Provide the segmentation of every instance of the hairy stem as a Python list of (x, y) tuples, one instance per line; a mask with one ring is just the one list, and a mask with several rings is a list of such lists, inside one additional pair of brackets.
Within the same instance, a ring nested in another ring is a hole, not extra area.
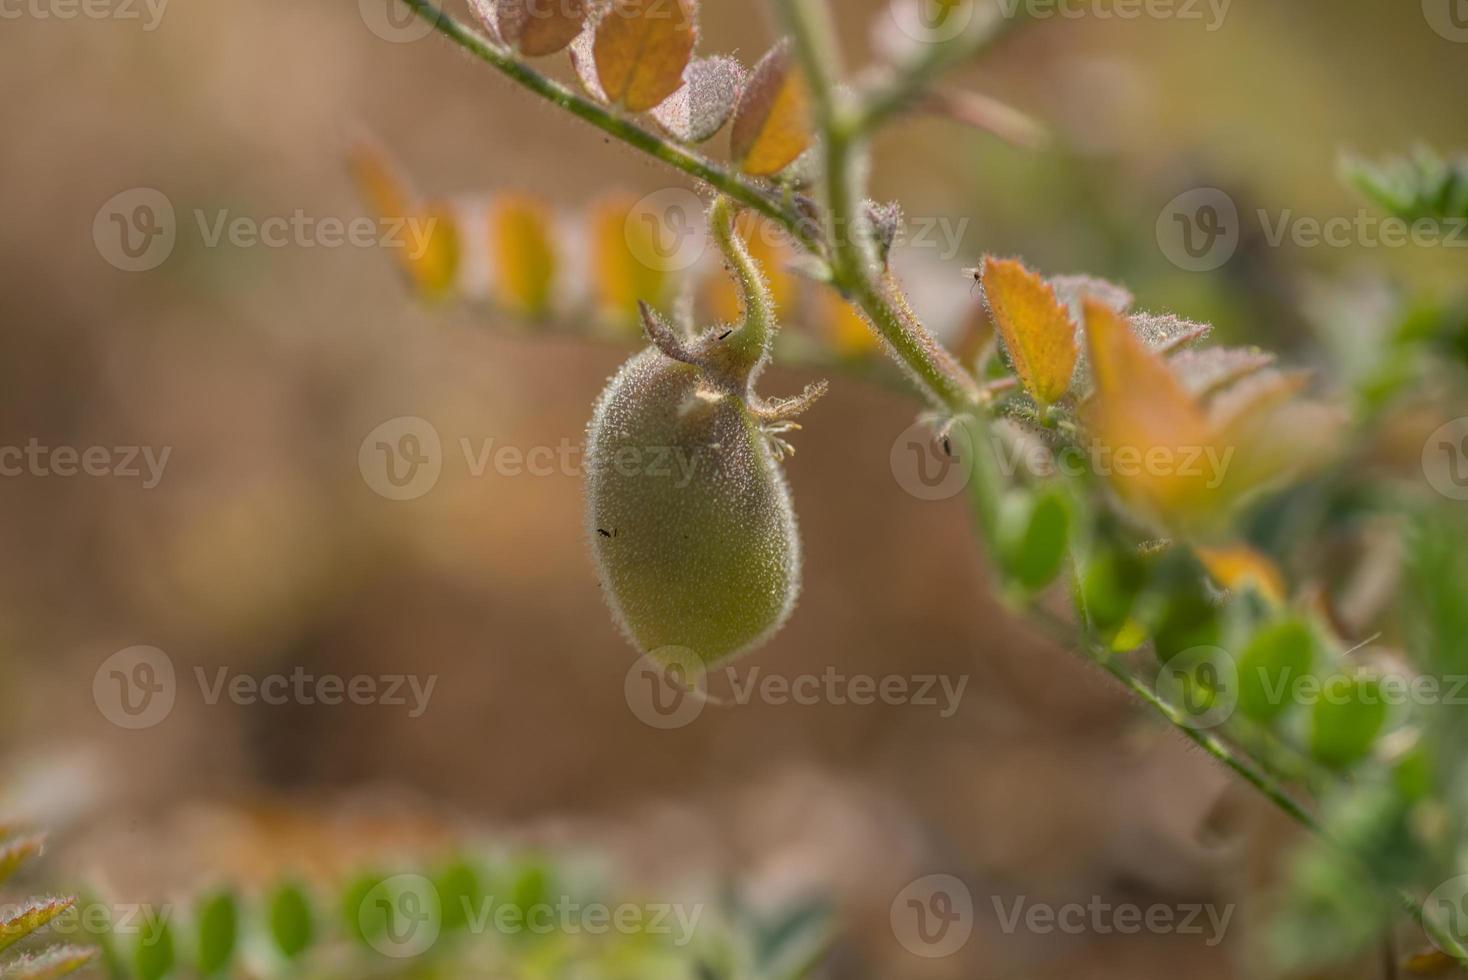
[(722, 193), (778, 223), (808, 249), (819, 253), (821, 244), (810, 235), (808, 224), (787, 204), (754, 181), (732, 171), (617, 114), (606, 107), (575, 92), (563, 84), (540, 73), (495, 42), (452, 17), (429, 0), (401, 0), (449, 40), (489, 64), (520, 85), (615, 138), (703, 182)]
[(838, 67), (835, 41), (824, 0), (785, 0), (782, 6), (795, 43), (795, 49), (810, 87), (823, 142), (827, 204), (827, 233), (831, 250), (830, 259), (834, 283), (851, 299), (936, 406), (956, 414), (975, 410), (982, 398), (977, 383), (915, 319), (904, 316), (905, 302), (893, 296), (896, 284), (878, 275), (867, 221), (862, 213), (862, 193), (859, 172), (866, 157), (866, 138), (860, 128), (856, 110), (843, 99), (837, 85)]

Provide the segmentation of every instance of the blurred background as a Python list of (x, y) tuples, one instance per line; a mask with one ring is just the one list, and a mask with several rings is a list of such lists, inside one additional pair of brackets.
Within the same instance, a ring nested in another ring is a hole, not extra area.
[[(683, 184), (671, 173), (519, 91), (435, 36), (381, 36), (382, 1), (176, 0), (123, 17), (64, 18), (39, 1), (9, 8), (0, 38), (0, 298), (0, 447), (105, 448), (111, 473), (67, 476), (29, 466), (0, 479), (0, 780), (18, 812), (53, 824), (61, 866), (134, 894), (162, 894), (470, 836), (597, 851), (643, 892), (735, 885), (760, 901), (826, 895), (843, 923), (829, 975), (867, 977), (1247, 976), (1248, 935), (1289, 838), (1257, 802), (1147, 719), (1103, 677), (1009, 616), (989, 593), (961, 498), (924, 502), (894, 480), (888, 454), (921, 407), (902, 394), (836, 373), (831, 394), (806, 418), (789, 471), (807, 551), (804, 597), (788, 628), (738, 666), (742, 676), (938, 677), (967, 684), (953, 711), (922, 703), (708, 705), (690, 725), (659, 731), (631, 708), (624, 683), (636, 657), (607, 616), (587, 552), (576, 466), (541, 475), (473, 474), (458, 447), (554, 448), (579, 444), (592, 402), (625, 350), (535, 333), (504, 316), (418, 302), (382, 249), (213, 244), (195, 216), (355, 218), (368, 214), (346, 169), (350, 141), (370, 133), (428, 194), (531, 194), (571, 217), (614, 190), (638, 196)], [(1006, 99), (1052, 128), (1046, 149), (1019, 149), (937, 119), (900, 122), (877, 146), (873, 193), (919, 215), (970, 219), (935, 303), (978, 303), (958, 270), (993, 250), (1050, 272), (1087, 272), (1124, 282), (1146, 307), (1216, 323), (1220, 336), (1311, 358), (1311, 284), (1388, 274), (1419, 290), (1447, 289), (1462, 258), (1450, 249), (1270, 246), (1253, 214), (1352, 217), (1365, 205), (1335, 177), (1343, 148), (1377, 156), (1423, 141), (1447, 152), (1465, 144), (1468, 44), (1443, 36), (1415, 2), (1234, 0), (1223, 18), (1051, 19), (1021, 29), (954, 83)], [(1029, 934), (1002, 928), (1001, 902), (1084, 903), (1106, 901), (1236, 907), (1226, 935)], [(297, 672), (435, 682), (420, 713), (398, 704), (213, 703), (197, 679)], [(1155, 230), (1170, 201), (1198, 187), (1224, 188), (1246, 218), (1239, 251), (1219, 270), (1192, 273), (1168, 261)], [(956, 875), (975, 897), (974, 938), (941, 960), (916, 956), (891, 922), (898, 893), (931, 873)], [(157, 269), (125, 272), (99, 251), (93, 223), (114, 196), (143, 187), (162, 193), (179, 216), (175, 248)], [(392, 501), (365, 479), (358, 453), (373, 430), (403, 416), (427, 420), (443, 442), (443, 472), (430, 493)], [(139, 645), (163, 651), (177, 678), (173, 709), (154, 724), (123, 728), (98, 703), (108, 657)], [(751, 4), (705, 0), (701, 49), (756, 60), (776, 34)], [(869, 56), (876, 0), (837, 0), (852, 62)], [(764, 387), (791, 394), (818, 374), (779, 366)]]

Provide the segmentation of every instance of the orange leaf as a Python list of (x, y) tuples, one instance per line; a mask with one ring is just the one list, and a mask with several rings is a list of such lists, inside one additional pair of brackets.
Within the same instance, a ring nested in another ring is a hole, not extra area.
[(600, 86), (609, 100), (633, 112), (643, 112), (656, 107), (680, 89), (695, 46), (697, 33), (695, 0), (617, 0), (597, 26), (593, 52)]
[(1287, 588), (1283, 574), (1271, 559), (1247, 545), (1234, 544), (1215, 547), (1195, 547), (1195, 552), (1213, 579), (1226, 590), (1237, 591), (1252, 588), (1275, 606), (1283, 605), (1287, 597)]
[(1074, 326), (1066, 309), (1051, 286), (1017, 261), (996, 259), (986, 255), (983, 264), (983, 291), (996, 327), (1002, 335), (1017, 373), (1032, 396), (1044, 406), (1052, 403), (1064, 395), (1070, 384), (1079, 352)]
[(756, 67), (742, 94), (734, 119), (731, 135), (731, 152), (734, 160), (744, 172), (758, 176), (770, 176), (778, 173), (799, 158), (812, 144), (809, 92), (803, 76), (796, 65), (789, 41), (780, 43), (765, 56)]
[(393, 250), (406, 274), (421, 295), (430, 299), (441, 299), (457, 287), (460, 250), (456, 217), (450, 205), (433, 202), (420, 204), (413, 191), (393, 168), (386, 155), (375, 145), (365, 142), (352, 147), (349, 158), (349, 167), (360, 191), (384, 228), (397, 227), (400, 247)]
[(589, 9), (586, 0), (501, 0), (500, 25), (505, 41), (527, 56), (540, 57), (556, 53), (566, 48), (582, 31)]
[(545, 206), (530, 198), (509, 197), (496, 202), (491, 213), (491, 253), (494, 259), (495, 285), (498, 300), (507, 308), (523, 316), (534, 317), (544, 315), (549, 309), (555, 275), (556, 257), (551, 231), (551, 221)]
[(1087, 296), (1083, 304), (1088, 345), (1095, 382), (1094, 396), (1086, 407), (1091, 430), (1107, 452), (1104, 468), (1120, 495), (1154, 517), (1172, 517), (1192, 511), (1215, 475), (1199, 459), (1211, 443), (1208, 419), (1159, 355), (1147, 348), (1136, 336), (1126, 318), (1104, 302)]

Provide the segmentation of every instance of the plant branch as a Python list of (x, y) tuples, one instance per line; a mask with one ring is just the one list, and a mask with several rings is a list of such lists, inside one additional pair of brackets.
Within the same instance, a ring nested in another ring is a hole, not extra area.
[(896, 295), (896, 283), (873, 276), (879, 263), (873, 253), (869, 225), (861, 211), (860, 171), (866, 159), (865, 137), (859, 127), (859, 116), (837, 88), (839, 69), (837, 49), (825, 0), (786, 0), (781, 6), (795, 43), (795, 49), (810, 88), (823, 141), (827, 203), (827, 236), (831, 246), (830, 260), (834, 284), (853, 301), (934, 403), (952, 413), (972, 411), (982, 399), (976, 383), (915, 318), (905, 315), (907, 304)]
[(1441, 925), (1414, 896), (1393, 884), (1382, 881), (1369, 862), (1334, 838), (1311, 811), (1294, 798), (1267, 766), (1235, 749), (1214, 735), (1188, 724), (1185, 715), (1130, 672), (1107, 651), (1097, 647), (1072, 627), (1045, 609), (1037, 607), (1031, 610), (1030, 620), (1043, 628), (1052, 639), (1063, 646), (1077, 649), (1090, 661), (1104, 670), (1184, 737), (1250, 785), (1285, 815), (1357, 864), (1384, 889), (1392, 894), (1401, 908), (1417, 923), (1438, 947), (1462, 965), (1468, 966), (1468, 953), (1449, 929)]
[(430, 0), (401, 0), (448, 39), (529, 90), (619, 140), (679, 170), (778, 223), (811, 251), (819, 254), (822, 246), (811, 235), (808, 222), (759, 184), (653, 132), (572, 91), (569, 87), (536, 71), (505, 48), (446, 13)]

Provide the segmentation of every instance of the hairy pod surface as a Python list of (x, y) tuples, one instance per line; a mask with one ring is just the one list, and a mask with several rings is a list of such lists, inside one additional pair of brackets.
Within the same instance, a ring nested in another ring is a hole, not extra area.
[(789, 421), (820, 394), (819, 387), (787, 402), (766, 403), (753, 393), (753, 383), (768, 359), (773, 320), (765, 283), (732, 228), (732, 209), (721, 199), (711, 211), (711, 225), (744, 297), (745, 323), (737, 328), (714, 328), (687, 342), (647, 307), (642, 313), (653, 345), (626, 362), (599, 398), (589, 427), (586, 462), (588, 534), (604, 594), (618, 624), (640, 652), (665, 665), (702, 670), (761, 644), (782, 625), (793, 609), (800, 587), (801, 548), (791, 499), (780, 461), (785, 447), (777, 434), (794, 427)]
[(781, 626), (794, 606), (800, 582), (800, 545), (789, 490), (760, 423), (739, 395), (709, 389), (698, 367), (676, 361), (654, 347), (631, 359), (614, 378), (596, 407), (588, 442), (588, 518), (597, 566), (614, 615), (635, 646), (655, 659), (671, 659), (665, 648), (691, 650), (702, 665), (712, 665), (760, 643)]

